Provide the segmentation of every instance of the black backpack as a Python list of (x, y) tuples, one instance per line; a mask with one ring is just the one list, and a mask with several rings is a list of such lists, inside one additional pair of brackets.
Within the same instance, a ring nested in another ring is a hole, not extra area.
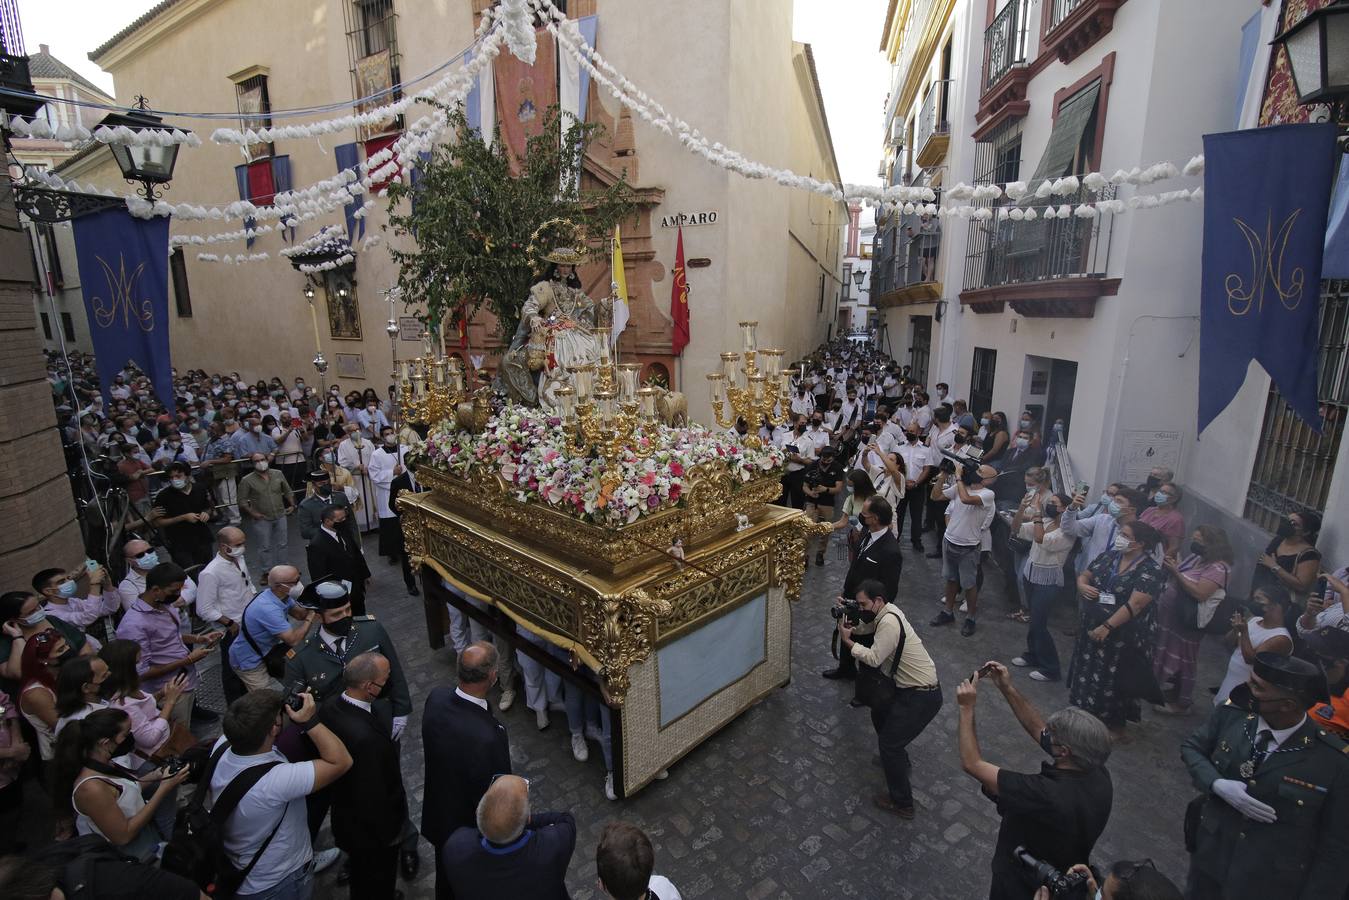
[(229, 745), (225, 743), (212, 753), (190, 803), (178, 812), (172, 837), (165, 847), (160, 868), (191, 880), (205, 893), (215, 898), (233, 897), (261, 857), (284, 821), (285, 812), (248, 864), (240, 870), (233, 864), (224, 848), (225, 825), (243, 797), (268, 772), (281, 762), (275, 761), (253, 766), (240, 773), (228, 783), (208, 812), (204, 806), (216, 766)]

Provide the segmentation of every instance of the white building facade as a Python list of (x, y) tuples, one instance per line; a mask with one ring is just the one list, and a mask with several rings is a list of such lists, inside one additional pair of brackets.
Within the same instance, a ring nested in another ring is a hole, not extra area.
[[(1325, 510), (1327, 523), (1320, 544), (1332, 569), (1349, 559), (1349, 534), (1334, 524), (1348, 485), (1338, 446), (1343, 410), (1337, 375), (1344, 362), (1346, 301), (1343, 286), (1329, 285), (1323, 298), (1322, 363), (1328, 437), (1317, 437), (1293, 419), (1256, 365), (1236, 400), (1201, 436), (1196, 433), (1203, 204), (1182, 203), (1156, 209), (1027, 223), (947, 217), (923, 230), (901, 211), (891, 214), (879, 233), (874, 293), (896, 344), (896, 357), (970, 401), (971, 411), (1031, 412), (1046, 430), (1062, 423), (1074, 474), (1098, 492), (1111, 482), (1140, 483), (1154, 464), (1172, 467), (1185, 490), (1187, 521), (1227, 527), (1242, 563), (1255, 559), (1282, 514), (1297, 509)], [(1026, 183), (1173, 161), (1179, 167), (1202, 150), (1202, 135), (1235, 129), (1246, 83), (1241, 69), (1243, 25), (1263, 8), (1259, 0), (916, 0), (892, 4), (883, 44), (896, 64), (882, 171), (890, 184)], [(1118, 190), (1119, 198), (1199, 186), (1198, 178)], [(1054, 198), (1070, 204), (1116, 196), (1108, 192)], [(930, 243), (937, 243), (935, 268), (924, 264)]]

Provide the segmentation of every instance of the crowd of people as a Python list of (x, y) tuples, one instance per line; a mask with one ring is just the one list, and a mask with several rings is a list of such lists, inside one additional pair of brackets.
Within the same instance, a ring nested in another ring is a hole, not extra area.
[[(420, 871), (419, 841), (427, 838), (435, 849), (438, 897), (567, 896), (565, 876), (578, 839), (570, 814), (532, 810), (527, 779), (513, 775), (505, 726), (489, 711), (486, 692), (503, 681), (502, 710), (511, 707), (514, 652), (499, 657), (492, 643), (464, 643), (458, 656), (458, 687), (429, 693), (419, 736), (405, 733), (414, 702), (393, 638), (365, 607), (369, 549), (401, 566), (409, 594), (418, 594), (396, 517), (399, 493), (419, 490), (410, 451), (425, 434), (391, 425), (396, 411), (372, 392), (317, 392), (300, 379), (246, 384), (233, 375), (175, 374), (172, 412), (157, 400), (146, 376), (130, 367), (115, 378), (106, 404), (88, 357), (49, 358), (49, 374), (74, 485), (96, 507), (125, 492), (131, 513), (76, 567), (50, 567), (33, 574), (30, 587), (0, 597), (0, 897), (128, 896), (300, 898), (312, 895), (314, 875), (334, 865), (353, 898), (394, 898)], [(616, 820), (606, 827), (594, 852), (602, 889), (617, 900), (678, 900), (678, 890), (654, 868), (653, 845), (639, 828)], [(609, 740), (598, 709), (525, 667), (526, 697), (533, 708), (536, 675), (542, 728), (551, 702), (574, 714), (573, 753), (584, 760), (587, 740)], [(421, 821), (411, 821), (403, 779), (402, 746), (420, 736), (425, 750), (426, 783)], [(195, 702), (204, 661), (215, 653), (227, 706), (223, 716)], [(46, 807), (56, 842), (18, 824), (25, 811)], [(305, 543), (305, 571), (292, 564), (287, 531), (292, 516)], [(333, 847), (315, 849), (324, 822), (330, 823)]]
[[(957, 687), (960, 761), (1002, 815), (990, 897), (1032, 897), (1048, 877), (1036, 861), (1081, 884), (1095, 875), (1082, 868), (1109, 819), (1113, 791), (1106, 764), (1113, 746), (1132, 741), (1129, 728), (1148, 709), (1166, 716), (1207, 715), (1207, 721), (1184, 746), (1182, 757), (1200, 794), (1187, 811), (1188, 897), (1343, 896), (1349, 881), (1334, 857), (1349, 813), (1349, 569), (1327, 570), (1316, 547), (1321, 517), (1309, 509), (1287, 513), (1254, 568), (1248, 600), (1228, 593), (1238, 561), (1227, 533), (1219, 525), (1186, 523), (1173, 471), (1154, 467), (1142, 484), (1111, 483), (1093, 497), (1086, 483), (1064, 483), (1064, 422), (1043, 426), (1033, 408), (1019, 412), (1014, 432), (1004, 411), (971, 408), (938, 383), (931, 393), (904, 368), (867, 345), (844, 342), (822, 348), (809, 360), (784, 425), (760, 431), (788, 454), (781, 500), (846, 532), (849, 567), (833, 610), (838, 663), (823, 676), (857, 681), (852, 705), (870, 707), (887, 789), (873, 798), (876, 808), (908, 820), (916, 817), (907, 749), (942, 707), (942, 691), (929, 651), (911, 624), (915, 604), (903, 603), (901, 536), (907, 519), (912, 549), (940, 562), (945, 591), (930, 628), (961, 623), (960, 635), (973, 637), (986, 573), (996, 569), (1008, 602), (1008, 618), (1026, 625), (1026, 642), (1006, 664), (991, 660)], [(995, 684), (1024, 728), (1051, 759), (1037, 775), (1014, 774), (982, 759), (973, 723), (980, 682)], [(1105, 897), (1180, 897), (1179, 890), (1154, 870), (1124, 862), (1099, 879)], [(1225, 679), (1213, 689), (1212, 704), (1194, 699), (1203, 634), (1221, 634), (1232, 652)], [(1014, 686), (1018, 668), (1032, 681), (1065, 683), (1068, 707), (1043, 717)], [(1074, 646), (1065, 667), (1049, 628), (1055, 609), (1071, 615)], [(823, 549), (808, 548), (807, 563), (823, 564)]]
[[(410, 819), (400, 752), (414, 702), (396, 647), (384, 627), (366, 612), (370, 549), (401, 567), (409, 594), (419, 593), (401, 539), (396, 498), (419, 488), (412, 453), (424, 435), (399, 423), (394, 404), (372, 392), (175, 371), (172, 409), (158, 402), (145, 375), (130, 367), (115, 379), (105, 404), (90, 359), (48, 361), (54, 398), (77, 491), (125, 492), (131, 510), (117, 541), (78, 565), (39, 570), (28, 589), (0, 595), (0, 895), (42, 897), (74, 878), (194, 897), (213, 878), (241, 897), (307, 898), (316, 872), (336, 864), (353, 897), (393, 897), (419, 871), (418, 840), (434, 846), (437, 896), (563, 896), (578, 829), (570, 813), (532, 809), (528, 779), (513, 774), (505, 712), (517, 699), (517, 672), (538, 729), (565, 711), (573, 756), (586, 761), (593, 741), (606, 759), (606, 796), (615, 799), (609, 713), (591, 685), (561, 677), (452, 609), (458, 686), (434, 688), (425, 699), (420, 734), (426, 765), (421, 822)], [(1327, 571), (1315, 546), (1321, 518), (1309, 509), (1289, 513), (1256, 561), (1248, 601), (1228, 593), (1237, 564), (1231, 541), (1218, 525), (1188, 523), (1170, 470), (1151, 471), (1143, 485), (1063, 483), (1064, 423), (974, 408), (939, 382), (931, 390), (872, 346), (840, 341), (808, 359), (781, 424), (758, 433), (785, 451), (781, 502), (843, 532), (847, 571), (834, 607), (836, 663), (824, 677), (855, 682), (853, 705), (870, 708), (886, 789), (873, 798), (878, 810), (912, 821), (916, 810), (908, 746), (941, 711), (945, 694), (902, 581), (904, 524), (911, 549), (939, 562), (944, 594), (928, 624), (974, 639), (987, 584), (1002, 584), (1008, 618), (1026, 625), (1025, 646), (1007, 648), (1008, 665), (991, 660), (956, 688), (960, 764), (996, 804), (1002, 823), (993, 863), (991, 897), (1033, 897), (1046, 878), (1042, 863), (1104, 896), (1165, 898), (1179, 893), (1147, 865), (1121, 862), (1100, 873), (1083, 868), (1111, 814), (1113, 749), (1145, 711), (1184, 717), (1210, 709), (1195, 698), (1200, 642), (1214, 632), (1231, 644), (1227, 674), (1213, 695), (1212, 712), (1182, 749), (1201, 796), (1190, 806), (1188, 897), (1341, 896), (1346, 882), (1326, 861), (1344, 834), (1349, 755), (1349, 570)], [(680, 896), (668, 881), (654, 874), (652, 844), (639, 828), (610, 823), (596, 848), (596, 865), (607, 896), (634, 900)], [(1019, 774), (983, 759), (974, 725), (980, 683), (991, 683), (1050, 760), (1039, 773)], [(54, 846), (28, 848), (16, 823), (28, 789), (48, 798), (59, 838)], [(220, 716), (195, 701), (203, 661), (215, 653), (227, 703), (218, 739), (201, 746), (198, 734)], [(1065, 684), (1067, 707), (1043, 716), (1016, 687), (1018, 672), (1037, 682)], [(219, 857), (229, 864), (208, 872), (200, 829), (183, 827), (218, 816)], [(1242, 843), (1277, 848), (1282, 881), (1253, 870)], [(1049, 624), (1069, 613), (1074, 647), (1062, 661)], [(296, 518), (305, 545), (305, 573), (291, 562), (288, 521)], [(824, 566), (831, 541), (819, 538), (807, 546), (806, 565)], [(333, 847), (315, 849), (323, 823), (330, 821)], [(547, 644), (522, 628), (516, 640)]]

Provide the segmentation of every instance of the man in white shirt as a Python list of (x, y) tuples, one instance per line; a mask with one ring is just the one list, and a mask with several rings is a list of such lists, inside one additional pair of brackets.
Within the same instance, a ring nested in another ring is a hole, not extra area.
[(828, 446), (832, 441), (831, 429), (827, 425), (826, 414), (817, 408), (810, 418), (810, 425), (806, 432), (806, 437), (815, 447), (811, 458), (813, 459), (823, 447)]
[[(803, 491), (803, 474), (807, 465), (816, 458), (819, 447), (807, 427), (807, 416), (797, 415), (791, 431), (775, 437), (774, 442), (781, 450), (794, 445), (797, 452), (787, 451), (787, 462), (782, 480), (783, 490), (783, 497), (780, 503), (799, 509), (804, 508), (805, 499)], [(827, 439), (823, 446), (829, 445)]]
[(797, 392), (791, 399), (791, 412), (796, 415), (804, 415), (809, 416), (815, 410), (815, 397), (808, 391), (806, 383), (802, 382), (797, 384)]
[(904, 441), (896, 450), (903, 462), (906, 475), (906, 492), (895, 511), (896, 533), (902, 533), (904, 512), (907, 508), (910, 525), (910, 541), (913, 548), (920, 551), (924, 549), (922, 542), (924, 512), (927, 502), (929, 479), (936, 464), (932, 456), (932, 451), (923, 443), (917, 425), (910, 425), (904, 433)]
[[(124, 559), (127, 566), (127, 574), (119, 585), (118, 590), (123, 611), (128, 611), (133, 603), (145, 592), (145, 575), (160, 562), (158, 554), (147, 541), (133, 540), (124, 545)], [(185, 581), (180, 597), (182, 607), (191, 606), (196, 600), (198, 589), (196, 582), (189, 577)], [(183, 624), (187, 625), (187, 617), (183, 616)]]
[(596, 848), (596, 862), (597, 874), (604, 896), (616, 900), (681, 900), (681, 895), (671, 882), (663, 876), (653, 874), (654, 864), (654, 850), (648, 837), (638, 826), (622, 821), (612, 821), (605, 826)]
[(996, 511), (994, 492), (990, 489), (997, 477), (998, 472), (989, 465), (979, 465), (977, 472), (977, 481), (969, 485), (965, 484), (962, 465), (957, 464), (955, 476), (947, 476), (943, 494), (950, 504), (942, 551), (944, 576), (946, 580), (945, 607), (930, 623), (933, 627), (953, 623), (958, 591), (963, 591), (968, 610), (961, 630), (962, 637), (975, 634), (978, 593), (977, 571), (981, 553), (987, 545), (989, 529)]
[(246, 568), (245, 556), (246, 536), (240, 528), (226, 526), (217, 533), (216, 554), (199, 573), (196, 607), (198, 616), (205, 622), (225, 631), (225, 637), (220, 641), (222, 686), (227, 703), (231, 703), (247, 691), (228, 662), (229, 647), (238, 634), (238, 622), (247, 604), (258, 593)]
[(933, 412), (928, 403), (929, 399), (926, 393), (920, 392), (915, 395), (911, 418), (918, 424), (920, 431), (926, 433), (932, 422)]
[[(242, 797), (223, 825), (223, 846), (233, 865), (241, 869), (253, 862), (253, 867), (239, 889), (239, 897), (264, 893), (277, 897), (308, 897), (312, 891), (313, 875), (334, 863), (341, 852), (334, 847), (315, 856), (309, 834), (306, 796), (329, 786), (351, 768), (353, 760), (342, 742), (317, 718), (314, 698), (308, 693), (298, 694), (299, 710), (283, 704), (281, 695), (271, 690), (253, 691), (230, 705), (223, 722), (223, 735), (214, 745), (212, 756), (220, 755), (209, 780), (209, 799), (212, 807), (233, 780), (257, 765), (271, 766)], [(319, 759), (291, 764), (273, 745), (287, 719), (299, 726), (318, 751)]]

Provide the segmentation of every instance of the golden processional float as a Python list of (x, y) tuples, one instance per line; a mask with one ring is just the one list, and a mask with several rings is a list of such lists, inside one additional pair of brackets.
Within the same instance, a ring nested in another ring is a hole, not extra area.
[[(751, 434), (737, 441), (724, 429), (741, 416), (753, 424), (788, 408), (792, 372), (780, 370), (782, 350), (756, 349), (755, 322), (742, 323), (742, 351), (722, 354), (723, 371), (707, 375), (720, 430), (670, 426), (657, 418), (657, 389), (638, 386), (639, 366), (614, 364), (606, 300), (595, 302), (559, 280), (536, 283), (519, 329), (492, 385), (428, 342), (423, 356), (399, 364), (403, 416), (431, 427), (415, 473), (427, 492), (401, 494), (399, 505), (409, 558), (422, 571), (428, 638), (433, 649), (444, 645), (449, 603), (481, 622), (553, 671), (598, 692), (611, 711), (615, 790), (621, 795), (635, 792), (766, 694), (790, 680), (791, 604), (800, 597), (807, 535), (830, 526), (812, 525), (801, 512), (777, 506), (784, 454)], [(512, 367), (536, 388), (533, 404), (508, 377)], [(555, 648), (552, 654), (517, 636), (517, 626)], [(571, 254), (558, 250), (544, 258), (559, 265), (575, 262)]]

